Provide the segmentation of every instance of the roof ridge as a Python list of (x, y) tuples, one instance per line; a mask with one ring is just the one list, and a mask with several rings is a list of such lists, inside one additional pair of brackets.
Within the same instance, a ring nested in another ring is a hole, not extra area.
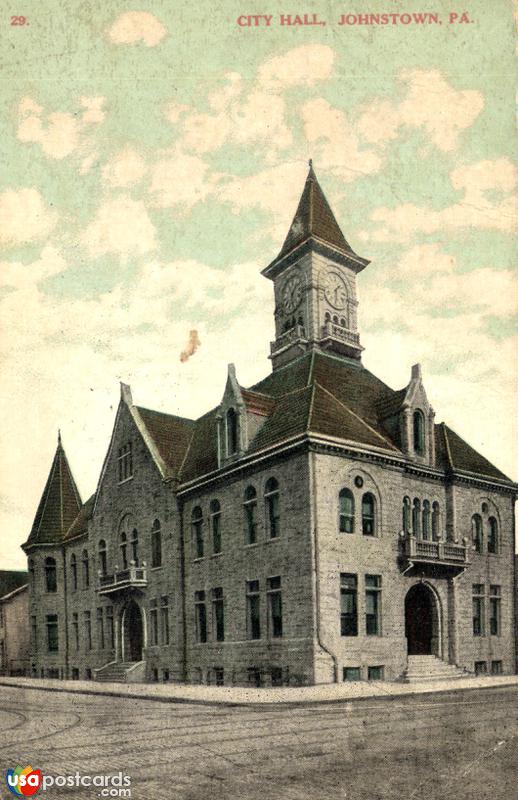
[(170, 418), (192, 423), (194, 424), (196, 420), (167, 412), (149, 408), (141, 406), (133, 406), (141, 412), (142, 411), (151, 413), (155, 414), (159, 414)]
[(379, 439), (388, 444), (391, 450), (397, 450), (392, 443), (373, 428), (361, 417), (357, 414), (331, 392), (315, 380), (315, 386), (317, 386), (323, 391), (331, 397), (350, 414)]
[(449, 468), (453, 470), (454, 468), (453, 460), (449, 440), (447, 434), (447, 426), (443, 421), (441, 424), (442, 427), (445, 446), (447, 457)]

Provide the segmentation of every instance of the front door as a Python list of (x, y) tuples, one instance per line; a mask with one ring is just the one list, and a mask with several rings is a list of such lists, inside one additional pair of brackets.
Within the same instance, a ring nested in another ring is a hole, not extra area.
[(405, 633), (407, 640), (409, 655), (419, 655), (432, 654), (433, 620), (433, 606), (434, 600), (430, 589), (422, 584), (417, 584), (408, 591), (405, 601)]
[(137, 662), (142, 661), (143, 637), (143, 624), (142, 615), (138, 605), (135, 601), (131, 601), (126, 607), (124, 613), (124, 660), (130, 662)]

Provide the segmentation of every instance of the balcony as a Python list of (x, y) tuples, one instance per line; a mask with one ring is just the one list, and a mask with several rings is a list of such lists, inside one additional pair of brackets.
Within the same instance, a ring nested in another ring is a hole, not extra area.
[(363, 350), (360, 344), (359, 334), (352, 332), (346, 328), (329, 320), (322, 326), (321, 335), (322, 342), (325, 346), (326, 342), (335, 346), (337, 345), (346, 353), (351, 350), (356, 351)]
[(450, 541), (439, 540), (433, 541), (418, 539), (410, 533), (401, 532), (401, 551), (405, 567), (405, 572), (412, 567), (439, 567), (451, 572), (462, 572), (470, 563), (469, 558), (469, 546), (466, 539), (460, 544)]
[(270, 343), (271, 356), (286, 348), (292, 344), (298, 342), (305, 344), (307, 340), (304, 327), (297, 324), (292, 328), (280, 335), (275, 341)]
[(116, 570), (113, 574), (99, 575), (98, 593), (102, 595), (108, 595), (113, 594), (130, 589), (144, 589), (147, 585), (147, 568), (145, 562), (141, 568), (132, 561), (127, 569), (120, 571)]

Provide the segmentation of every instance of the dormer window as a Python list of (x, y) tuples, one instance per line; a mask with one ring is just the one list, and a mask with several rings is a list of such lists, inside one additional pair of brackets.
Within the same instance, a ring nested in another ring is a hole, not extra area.
[(133, 476), (132, 446), (131, 441), (119, 448), (117, 457), (118, 465), (118, 480), (120, 484)]
[(238, 449), (238, 421), (236, 412), (234, 408), (229, 408), (226, 414), (226, 430), (227, 452), (227, 456), (235, 454)]
[(422, 411), (416, 410), (413, 415), (413, 445), (415, 454), (421, 456), (425, 455), (425, 423)]

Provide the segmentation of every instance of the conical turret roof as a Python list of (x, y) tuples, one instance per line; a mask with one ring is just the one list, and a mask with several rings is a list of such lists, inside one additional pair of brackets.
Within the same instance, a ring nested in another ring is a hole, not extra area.
[(59, 435), (58, 444), (49, 474), (36, 514), (28, 540), (26, 545), (57, 543), (63, 541), (66, 532), (77, 516), (82, 504), (79, 492), (75, 482)]

